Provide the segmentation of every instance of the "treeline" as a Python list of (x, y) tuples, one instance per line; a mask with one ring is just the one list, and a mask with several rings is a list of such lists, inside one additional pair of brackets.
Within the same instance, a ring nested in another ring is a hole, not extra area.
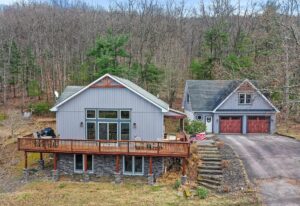
[(32, 3), (16, 4), (3, 8), (0, 12), (0, 83), (1, 103), (6, 104), (8, 98), (33, 96), (43, 98), (50, 102), (54, 102), (54, 91), (62, 91), (66, 85), (84, 85), (107, 72), (119, 75), (130, 79), (156, 95), (158, 94), (172, 105), (182, 93), (185, 79), (241, 79), (245, 78), (262, 80), (264, 89), (269, 91), (272, 99), (285, 114), (292, 113), (299, 116), (300, 84), (300, 59), (299, 55), (300, 39), (300, 33), (299, 0), (269, 1), (265, 3), (239, 4), (239, 1), (213, 0), (208, 3), (201, 1), (193, 8), (188, 7), (183, 1), (129, 0), (114, 3), (109, 9), (94, 8), (86, 6), (83, 2), (55, 1), (44, 3)]

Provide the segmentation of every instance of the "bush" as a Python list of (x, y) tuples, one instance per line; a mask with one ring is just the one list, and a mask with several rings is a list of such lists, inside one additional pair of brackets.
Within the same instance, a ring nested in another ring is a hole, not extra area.
[(33, 113), (33, 114), (40, 115), (44, 114), (49, 112), (50, 107), (49, 103), (45, 102), (39, 102), (41, 103), (32, 104), (30, 105), (30, 109), (32, 109)]
[(203, 187), (198, 187), (200, 188), (197, 188), (196, 192), (197, 196), (201, 199), (205, 199), (208, 195), (208, 190), (207, 189)]
[(5, 114), (1, 113), (0, 114), (0, 121), (2, 121), (6, 119), (7, 117)]
[(178, 189), (181, 185), (181, 182), (178, 178), (175, 182), (174, 187), (174, 189)]
[(203, 121), (191, 120), (193, 121), (189, 121), (185, 129), (190, 135), (193, 135), (199, 133), (204, 132), (206, 131), (206, 127), (205, 123), (201, 122)]

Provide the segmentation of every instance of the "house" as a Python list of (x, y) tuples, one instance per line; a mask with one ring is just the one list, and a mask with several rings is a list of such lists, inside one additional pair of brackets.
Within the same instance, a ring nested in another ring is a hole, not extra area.
[(51, 139), (26, 137), (18, 139), (18, 149), (25, 152), (25, 174), (27, 171), (27, 152), (37, 152), (41, 154), (40, 162), (43, 162), (43, 153), (54, 153), (53, 178), (57, 179), (60, 174), (70, 175), (77, 174), (83, 174), (85, 179), (88, 180), (90, 175), (103, 176), (108, 176), (115, 175), (116, 181), (120, 181), (121, 176), (125, 175), (132, 176), (148, 176), (150, 183), (153, 183), (153, 178), (162, 174), (164, 169), (164, 158), (173, 157), (182, 158), (183, 170), (183, 176), (185, 179), (185, 169), (186, 159), (189, 155), (189, 143), (179, 141), (173, 142), (164, 139), (164, 118), (174, 118), (181, 119), (185, 118), (184, 113), (170, 109), (168, 104), (146, 91), (129, 80), (107, 74), (86, 86), (68, 86), (61, 95), (52, 109), (50, 110), (56, 113), (56, 130), (58, 138)]
[(190, 80), (186, 81), (182, 106), (189, 119), (203, 121), (206, 125), (206, 132), (211, 133), (239, 133), (243, 134), (252, 133), (274, 133), (276, 129), (276, 114), (278, 110), (257, 87), (257, 82), (251, 81), (247, 79), (243, 81), (237, 80)]

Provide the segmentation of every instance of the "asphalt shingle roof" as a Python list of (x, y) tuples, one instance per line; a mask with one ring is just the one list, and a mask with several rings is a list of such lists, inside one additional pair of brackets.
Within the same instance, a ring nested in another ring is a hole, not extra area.
[(54, 105), (56, 105), (63, 101), (72, 95), (76, 93), (85, 87), (83, 86), (67, 86), (62, 93), (56, 102), (56, 104)]
[(187, 88), (190, 98), (191, 106), (193, 111), (212, 111), (232, 92), (233, 92), (242, 81), (240, 80), (186, 80)]

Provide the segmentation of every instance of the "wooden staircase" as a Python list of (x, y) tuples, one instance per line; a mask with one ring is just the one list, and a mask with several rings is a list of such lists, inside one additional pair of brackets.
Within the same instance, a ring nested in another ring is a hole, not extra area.
[(197, 146), (198, 146), (198, 153), (200, 157), (201, 161), (201, 163), (198, 167), (198, 184), (212, 190), (218, 190), (221, 185), (221, 183), (223, 176), (222, 166), (221, 163), (222, 159), (218, 149), (216, 145), (213, 143), (200, 142)]

